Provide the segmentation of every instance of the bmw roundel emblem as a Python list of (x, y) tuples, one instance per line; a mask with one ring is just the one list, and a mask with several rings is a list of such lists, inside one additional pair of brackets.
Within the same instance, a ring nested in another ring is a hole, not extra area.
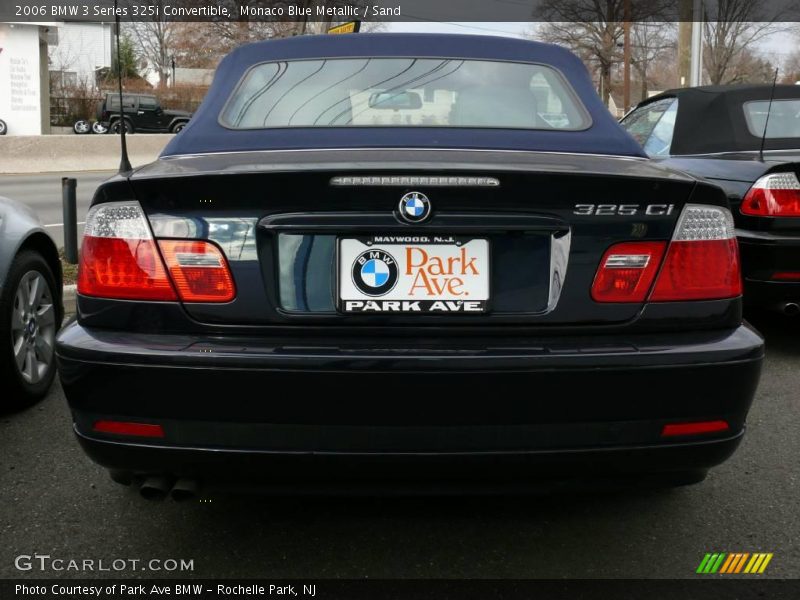
[(398, 280), (398, 269), (397, 262), (391, 254), (379, 249), (363, 251), (355, 260), (352, 267), (352, 280), (356, 287), (365, 295), (376, 297), (384, 295), (394, 288)]
[(431, 214), (431, 205), (427, 196), (419, 192), (409, 192), (401, 198), (398, 210), (401, 218), (407, 222), (412, 223), (420, 223), (426, 220)]

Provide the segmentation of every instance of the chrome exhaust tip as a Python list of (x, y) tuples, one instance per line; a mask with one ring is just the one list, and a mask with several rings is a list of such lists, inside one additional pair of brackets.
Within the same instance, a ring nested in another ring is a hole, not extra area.
[(140, 494), (144, 499), (157, 501), (165, 499), (172, 486), (172, 479), (166, 476), (151, 476), (146, 478), (141, 485), (139, 490)]
[(172, 488), (170, 494), (172, 499), (177, 502), (181, 502), (195, 499), (199, 491), (199, 484), (196, 480), (190, 479), (179, 479)]

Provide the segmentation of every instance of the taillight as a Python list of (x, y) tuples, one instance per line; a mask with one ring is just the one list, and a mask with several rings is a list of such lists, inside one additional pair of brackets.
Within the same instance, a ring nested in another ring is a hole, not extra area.
[(780, 217), (800, 217), (800, 182), (796, 174), (792, 172), (784, 172), (780, 173), (772, 173), (759, 178), (747, 193), (741, 204), (741, 212), (746, 215)]
[(650, 301), (656, 302), (721, 299), (739, 296), (742, 292), (741, 270), (737, 243), (734, 232), (733, 218), (729, 210), (720, 207), (701, 205), (687, 205), (680, 216), (672, 240), (669, 245), (663, 265), (658, 275)]
[(188, 302), (230, 302), (235, 296), (234, 283), (224, 256), (220, 249), (212, 243), (204, 241), (170, 240), (159, 240), (159, 245), (181, 300)]
[(592, 298), (597, 302), (613, 303), (636, 302), (643, 302), (650, 290), (664, 253), (666, 242), (658, 241), (621, 242), (609, 248), (603, 256), (592, 287)]
[(79, 263), (78, 291), (81, 295), (114, 299), (160, 301), (207, 302), (230, 302), (235, 296), (235, 286), (226, 260), (220, 249), (210, 242), (191, 240), (154, 240), (144, 212), (137, 201), (104, 203), (94, 207), (88, 212)]
[(177, 297), (165, 269), (144, 214), (138, 202), (113, 202), (93, 206), (87, 215), (80, 257), (77, 291), (80, 295), (117, 299), (163, 301), (175, 301)]
[(702, 205), (687, 205), (682, 211), (671, 242), (655, 241), (624, 242), (613, 245), (604, 253), (590, 293), (594, 301), (604, 303), (643, 302), (647, 300), (655, 302), (724, 299), (741, 295), (742, 289), (738, 247), (734, 233), (732, 214), (725, 208)]

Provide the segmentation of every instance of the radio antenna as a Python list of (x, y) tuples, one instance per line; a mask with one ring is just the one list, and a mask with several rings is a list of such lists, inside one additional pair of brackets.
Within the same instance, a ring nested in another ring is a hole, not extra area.
[(769, 120), (777, 82), (778, 74), (778, 68), (776, 68), (771, 89), (767, 113), (760, 147), (759, 156), (760, 163), (765, 161), (763, 155), (765, 144)]
[(114, 0), (115, 18), (115, 34), (117, 61), (117, 70), (119, 101), (119, 118), (121, 153), (121, 157), (119, 169), (119, 175), (128, 176), (132, 171), (132, 167), (129, 159), (127, 146), (126, 133), (127, 128), (124, 115), (123, 98), (122, 63), (120, 36), (121, 31), (120, 16), (118, 5), (118, 0)]

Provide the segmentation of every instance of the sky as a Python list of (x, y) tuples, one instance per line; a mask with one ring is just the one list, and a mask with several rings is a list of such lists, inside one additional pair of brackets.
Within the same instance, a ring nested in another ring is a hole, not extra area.
[[(512, 22), (389, 22), (386, 31), (432, 33), (453, 33), (487, 35), (498, 35), (510, 37), (522, 37), (526, 31), (536, 30), (538, 23)], [(796, 49), (796, 42), (789, 32), (772, 34), (760, 40), (757, 46), (761, 52), (780, 61)]]

